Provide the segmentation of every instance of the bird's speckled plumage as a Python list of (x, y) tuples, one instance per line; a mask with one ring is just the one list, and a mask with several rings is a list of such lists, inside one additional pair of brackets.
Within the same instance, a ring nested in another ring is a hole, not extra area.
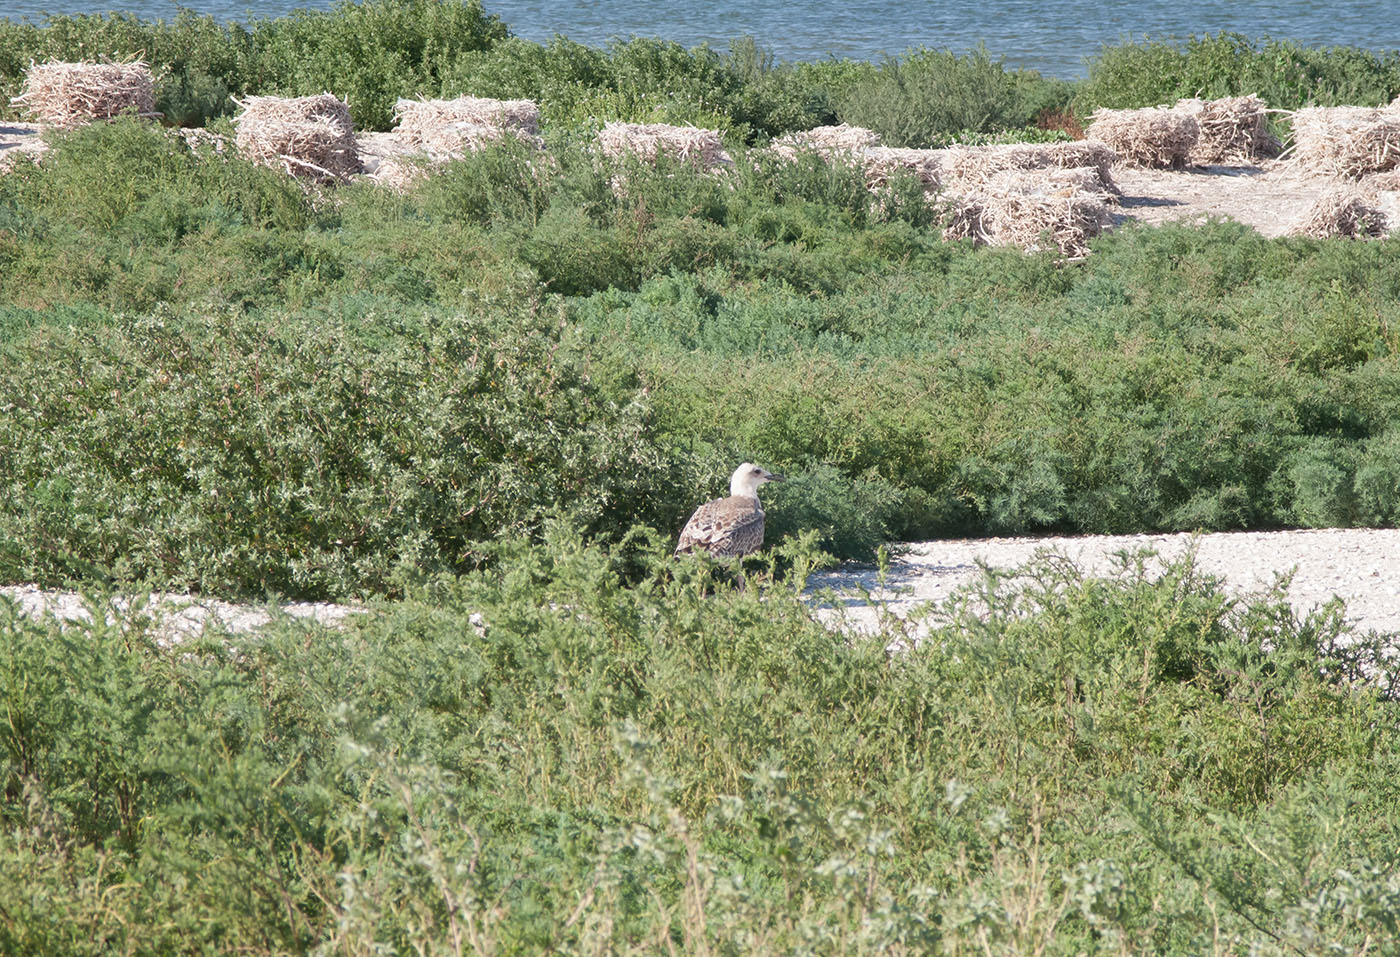
[(702, 550), (718, 557), (741, 557), (760, 548), (763, 541), (765, 516), (757, 495), (758, 485), (771, 481), (779, 481), (783, 478), (750, 463), (743, 463), (731, 476), (730, 496), (710, 501), (697, 508), (680, 534), (676, 552), (681, 553)]

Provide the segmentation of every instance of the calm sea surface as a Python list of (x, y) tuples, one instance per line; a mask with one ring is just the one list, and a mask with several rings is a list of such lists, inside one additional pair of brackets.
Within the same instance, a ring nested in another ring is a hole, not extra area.
[[(1146, 36), (1160, 40), (1227, 31), (1292, 39), (1314, 46), (1353, 45), (1375, 50), (1400, 48), (1400, 4), (1393, 0), (1213, 0), (1135, 0), (984, 0), (974, 3), (951, 3), (928, 0), (689, 0), (486, 0), (486, 11), (500, 15), (518, 36), (543, 41), (558, 33), (592, 46), (635, 35), (662, 37), (690, 46), (705, 42), (721, 48), (733, 37), (749, 34), (783, 60), (812, 60), (830, 56), (875, 59), (919, 46), (963, 51), (981, 44), (1012, 66), (1031, 67), (1066, 79), (1085, 75), (1085, 60), (1103, 45)], [(0, 16), (40, 20), (45, 14), (102, 12), (115, 9), (145, 18), (172, 18), (181, 7), (230, 21), (279, 16), (294, 8), (328, 9), (331, 0), (115, 0), (0, 0)]]

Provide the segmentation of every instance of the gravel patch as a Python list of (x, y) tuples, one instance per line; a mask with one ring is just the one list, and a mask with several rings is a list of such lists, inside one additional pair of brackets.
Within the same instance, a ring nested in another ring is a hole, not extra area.
[(1337, 597), (1345, 603), (1345, 620), (1356, 631), (1400, 635), (1400, 529), (1329, 529), (1230, 533), (1022, 538), (935, 541), (912, 544), (904, 555), (891, 562), (883, 587), (874, 568), (815, 573), (809, 580), (809, 590), (833, 589), (838, 601), (818, 609), (821, 620), (855, 633), (875, 633), (883, 616), (892, 615), (909, 623), (909, 637), (916, 639), (929, 629), (921, 609), (946, 602), (955, 592), (980, 578), (978, 560), (995, 569), (1014, 569), (1025, 565), (1043, 551), (1066, 557), (1088, 576), (1104, 576), (1114, 571), (1117, 552), (1151, 550), (1164, 562), (1180, 557), (1195, 543), (1198, 569), (1221, 578), (1228, 593), (1241, 596), (1268, 590), (1282, 573), (1293, 576), (1285, 597), (1298, 615), (1306, 614)]
[[(313, 621), (322, 625), (337, 625), (351, 615), (364, 612), (361, 607), (328, 603), (240, 604), (182, 594), (152, 593), (145, 608), (154, 620), (156, 641), (169, 643), (200, 636), (209, 628), (232, 634), (248, 634), (263, 628), (278, 615)], [(0, 597), (14, 602), (22, 612), (36, 619), (49, 618), (74, 623), (91, 621), (92, 613), (88, 601), (79, 593), (44, 590), (32, 585), (0, 586)], [(133, 597), (117, 596), (112, 599), (114, 617), (128, 614), (132, 610)]]
[[(929, 631), (929, 613), (981, 577), (979, 561), (994, 569), (1017, 570), (1044, 552), (1064, 556), (1087, 576), (1109, 576), (1117, 567), (1116, 554), (1151, 550), (1163, 563), (1184, 555), (1194, 544), (1198, 569), (1222, 578), (1227, 592), (1241, 597), (1270, 590), (1279, 575), (1293, 575), (1285, 596), (1297, 614), (1304, 615), (1339, 597), (1345, 604), (1345, 620), (1356, 631), (1400, 636), (1400, 529), (1328, 529), (1288, 531), (1149, 535), (1013, 538), (933, 541), (911, 544), (889, 567), (883, 586), (874, 567), (846, 568), (810, 575), (808, 589), (823, 623), (857, 634), (875, 634), (891, 616), (904, 622), (904, 640), (916, 639)], [(200, 635), (209, 627), (230, 634), (252, 634), (282, 615), (333, 627), (366, 608), (328, 603), (240, 604), (188, 595), (152, 593), (146, 610), (155, 619), (157, 640), (171, 643)], [(0, 598), (10, 599), (27, 615), (76, 622), (89, 620), (92, 614), (82, 594), (41, 589), (32, 585), (0, 586)], [(131, 596), (112, 598), (114, 615), (130, 611)], [(836, 600), (816, 596), (830, 589)], [(473, 618), (479, 631), (485, 624)]]

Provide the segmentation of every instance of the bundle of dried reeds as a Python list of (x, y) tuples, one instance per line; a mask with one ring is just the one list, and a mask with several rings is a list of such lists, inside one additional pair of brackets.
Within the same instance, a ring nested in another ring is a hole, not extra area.
[(43, 64), (30, 65), (20, 94), (11, 101), (39, 123), (60, 128), (74, 128), (96, 120), (127, 114), (157, 118), (153, 93), (153, 79), (147, 64), (139, 59), (122, 63), (68, 62), (51, 61)]
[(1096, 196), (1100, 201), (1111, 204), (1116, 203), (1119, 194), (1110, 192), (1104, 188), (1101, 170), (1095, 166), (1066, 168), (1049, 168), (1026, 170), (1007, 170), (992, 178), (989, 182), (993, 188), (1008, 189), (1013, 188), (1025, 192), (1043, 192), (1056, 195), (1086, 194)]
[(688, 126), (683, 127), (664, 124), (635, 124), (609, 121), (598, 134), (598, 143), (604, 156), (615, 159), (630, 155), (654, 164), (658, 156), (665, 155), (694, 165), (703, 170), (729, 164), (733, 161), (724, 149), (722, 136), (719, 131)]
[(1120, 192), (1111, 175), (1110, 168), (1117, 158), (1115, 153), (1103, 143), (1086, 141), (1049, 144), (1016, 144), (981, 147), (957, 147), (949, 150), (944, 163), (945, 187), (954, 192), (969, 193), (982, 189), (994, 178), (1007, 171), (1071, 169), (1092, 169), (1097, 182), (1093, 189), (1107, 196), (1118, 196)]
[(1173, 109), (1158, 107), (1132, 110), (1098, 109), (1093, 114), (1087, 132), (1089, 138), (1103, 143), (1115, 152), (1123, 164), (1136, 167), (1181, 169), (1186, 166), (1199, 137), (1199, 125), (1194, 115)]
[(1375, 238), (1385, 236), (1388, 230), (1387, 218), (1366, 192), (1352, 185), (1346, 185), (1327, 190), (1322, 194), (1301, 221), (1291, 230), (1291, 234), (1318, 238)]
[(538, 149), (544, 149), (544, 143), (540, 138), (524, 131), (499, 126), (462, 122), (456, 122), (424, 130), (417, 138), (417, 146), (430, 155), (441, 158), (457, 158), (465, 153), (477, 151), (510, 135)]
[(235, 102), (243, 111), (233, 119), (237, 129), (235, 141), (240, 153), (252, 160), (315, 182), (342, 181), (363, 170), (348, 106), (332, 94), (292, 98), (251, 96)]
[(1047, 181), (1048, 172), (1009, 171), (992, 179), (982, 191), (966, 197), (955, 205), (952, 219), (942, 235), (949, 240), (971, 238), (976, 244), (1017, 246), (1028, 251), (1046, 248), (1047, 241), (1068, 258), (1081, 258), (1089, 253), (1088, 241), (1100, 234), (1111, 218), (1101, 192), (1078, 189), (1074, 179), (1092, 182), (1095, 177), (1087, 167), (1073, 173), (1057, 174), (1064, 181), (1056, 185)]
[(425, 141), (443, 129), (462, 125), (517, 130), (532, 136), (538, 135), (540, 114), (537, 104), (530, 100), (502, 100), (464, 96), (453, 99), (398, 100), (395, 107), (397, 124), (394, 131), (408, 146), (429, 148)]
[(952, 206), (950, 218), (942, 233), (942, 237), (946, 241), (969, 239), (976, 245), (993, 245), (992, 227), (988, 219), (985, 200), (979, 196), (961, 198)]
[(941, 179), (941, 152), (933, 150), (875, 146), (864, 149), (858, 158), (864, 168), (867, 187), (873, 191), (885, 188), (894, 176), (902, 172), (911, 173), (923, 183), (926, 192), (938, 191)]
[(1400, 109), (1343, 106), (1327, 108), (1319, 107), (1299, 109), (1292, 117), (1293, 133), (1292, 158), (1303, 169), (1313, 174), (1354, 179), (1370, 174), (1390, 170), (1400, 166)]
[(1356, 181), (1357, 186), (1365, 191), (1372, 193), (1400, 191), (1400, 169), (1392, 169), (1384, 172), (1366, 175)]
[(1255, 94), (1207, 100), (1191, 98), (1178, 101), (1173, 109), (1195, 117), (1200, 135), (1188, 158), (1191, 165), (1201, 165), (1244, 162), (1251, 163), (1260, 159), (1277, 157), (1282, 151), (1282, 144), (1267, 128), (1267, 104)]
[(881, 144), (881, 137), (872, 130), (843, 124), (834, 126), (824, 126), (785, 135), (774, 140), (771, 144), (771, 149), (783, 158), (792, 159), (802, 150), (815, 151), (823, 154), (840, 153), (856, 153)]

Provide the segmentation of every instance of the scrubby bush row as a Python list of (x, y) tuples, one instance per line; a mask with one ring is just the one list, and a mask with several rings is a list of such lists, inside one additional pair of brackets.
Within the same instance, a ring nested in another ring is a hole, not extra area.
[(813, 528), (834, 555), (869, 559), (881, 541), (988, 533), (1083, 532), (1391, 524), (1400, 518), (1399, 271), (1391, 245), (1267, 240), (1234, 225), (1119, 230), (1081, 264), (941, 242), (920, 183), (900, 181), (874, 204), (858, 169), (811, 159), (794, 165), (747, 152), (720, 178), (665, 164), (613, 170), (583, 150), (561, 149), (547, 167), (510, 143), (466, 158), (402, 196), (366, 184), (318, 197), (271, 171), (209, 151), (193, 154), (158, 131), (125, 121), (64, 137), (43, 164), (0, 177), (0, 577), (52, 582), (98, 575), (219, 591), (325, 596), (398, 590), (403, 568), (443, 571), (471, 567), (494, 536), (536, 533), (548, 514), (567, 514), (601, 540), (620, 540), (635, 521), (673, 533), (694, 505), (721, 491), (734, 462), (756, 459), (793, 476), (769, 495), (771, 537)]
[(1296, 41), (1247, 37), (1232, 32), (1175, 42), (1149, 41), (1108, 46), (1089, 62), (1089, 77), (1075, 88), (1075, 108), (1084, 115), (1099, 107), (1129, 108), (1171, 103), (1186, 97), (1216, 98), (1250, 93), (1260, 95), (1273, 109), (1294, 110), (1305, 106), (1384, 105), (1400, 94), (1400, 49), (1372, 52), (1352, 47), (1310, 48)]
[(160, 75), (157, 105), (171, 123), (193, 127), (233, 112), (232, 95), (309, 95), (329, 90), (346, 99), (362, 129), (388, 129), (397, 98), (470, 95), (537, 99), (551, 135), (564, 136), (611, 121), (687, 123), (720, 128), (747, 142), (839, 121), (876, 129), (890, 145), (929, 147), (1002, 135), (1037, 136), (1036, 127), (1071, 130), (1098, 107), (1125, 108), (1174, 102), (1181, 97), (1258, 93), (1274, 108), (1290, 110), (1309, 105), (1380, 104), (1400, 93), (1400, 54), (1345, 47), (1313, 49), (1294, 42), (1224, 33), (1176, 42), (1129, 42), (1085, 52), (1089, 79), (1073, 83), (1007, 67), (985, 49), (962, 55), (920, 48), (878, 63), (831, 59), (804, 63), (778, 62), (751, 38), (737, 38), (724, 53), (641, 37), (595, 49), (560, 37), (542, 45), (511, 36), (507, 25), (483, 9), (480, 0), (370, 0), (340, 3), (331, 11), (306, 11), (230, 24), (182, 10), (170, 21), (146, 21), (127, 14), (54, 16), (41, 22), (0, 20), (0, 112), (4, 116), (31, 60), (144, 57)]
[(1018, 584), (987, 584), (988, 614), (956, 613), (919, 648), (890, 658), (883, 647), (898, 631), (855, 643), (815, 622), (791, 588), (756, 575), (747, 594), (716, 587), (694, 563), (674, 569), (665, 540), (639, 538), (625, 559), (561, 534), (546, 548), (509, 545), (488, 573), (413, 590), (406, 601), (353, 617), (340, 629), (280, 621), (256, 639), (161, 645), (140, 608), (116, 615), (66, 630), (24, 618), (0, 601), (0, 950), (21, 954), (614, 952), (1121, 954), (1392, 952), (1396, 934), (1396, 701), (1352, 679), (1381, 660), (1366, 641), (1342, 651), (1336, 617), (1293, 618), (1278, 594), (1235, 605), (1183, 560), (1154, 581), (1135, 560), (1109, 581), (1084, 581), (1058, 561), (1041, 562)]
[(504, 23), (483, 11), (479, 0), (375, 0), (230, 25), (183, 10), (172, 21), (146, 21), (124, 14), (57, 16), (40, 23), (0, 21), (0, 95), (7, 110), (31, 60), (144, 57), (159, 75), (157, 106), (173, 124), (200, 125), (234, 110), (230, 95), (307, 95), (330, 89), (350, 103), (358, 127), (389, 129), (397, 98), (469, 95), (535, 99), (541, 104), (545, 126), (558, 134), (614, 119), (694, 124), (731, 130), (740, 138), (768, 137), (842, 120), (873, 126), (895, 146), (1027, 127), (1043, 109), (1063, 107), (1069, 88), (1030, 71), (1009, 71), (983, 51), (964, 57), (926, 50), (879, 66), (851, 61), (800, 64), (777, 63), (750, 38), (736, 39), (725, 54), (641, 37), (596, 49), (559, 37), (544, 45), (512, 37)]

